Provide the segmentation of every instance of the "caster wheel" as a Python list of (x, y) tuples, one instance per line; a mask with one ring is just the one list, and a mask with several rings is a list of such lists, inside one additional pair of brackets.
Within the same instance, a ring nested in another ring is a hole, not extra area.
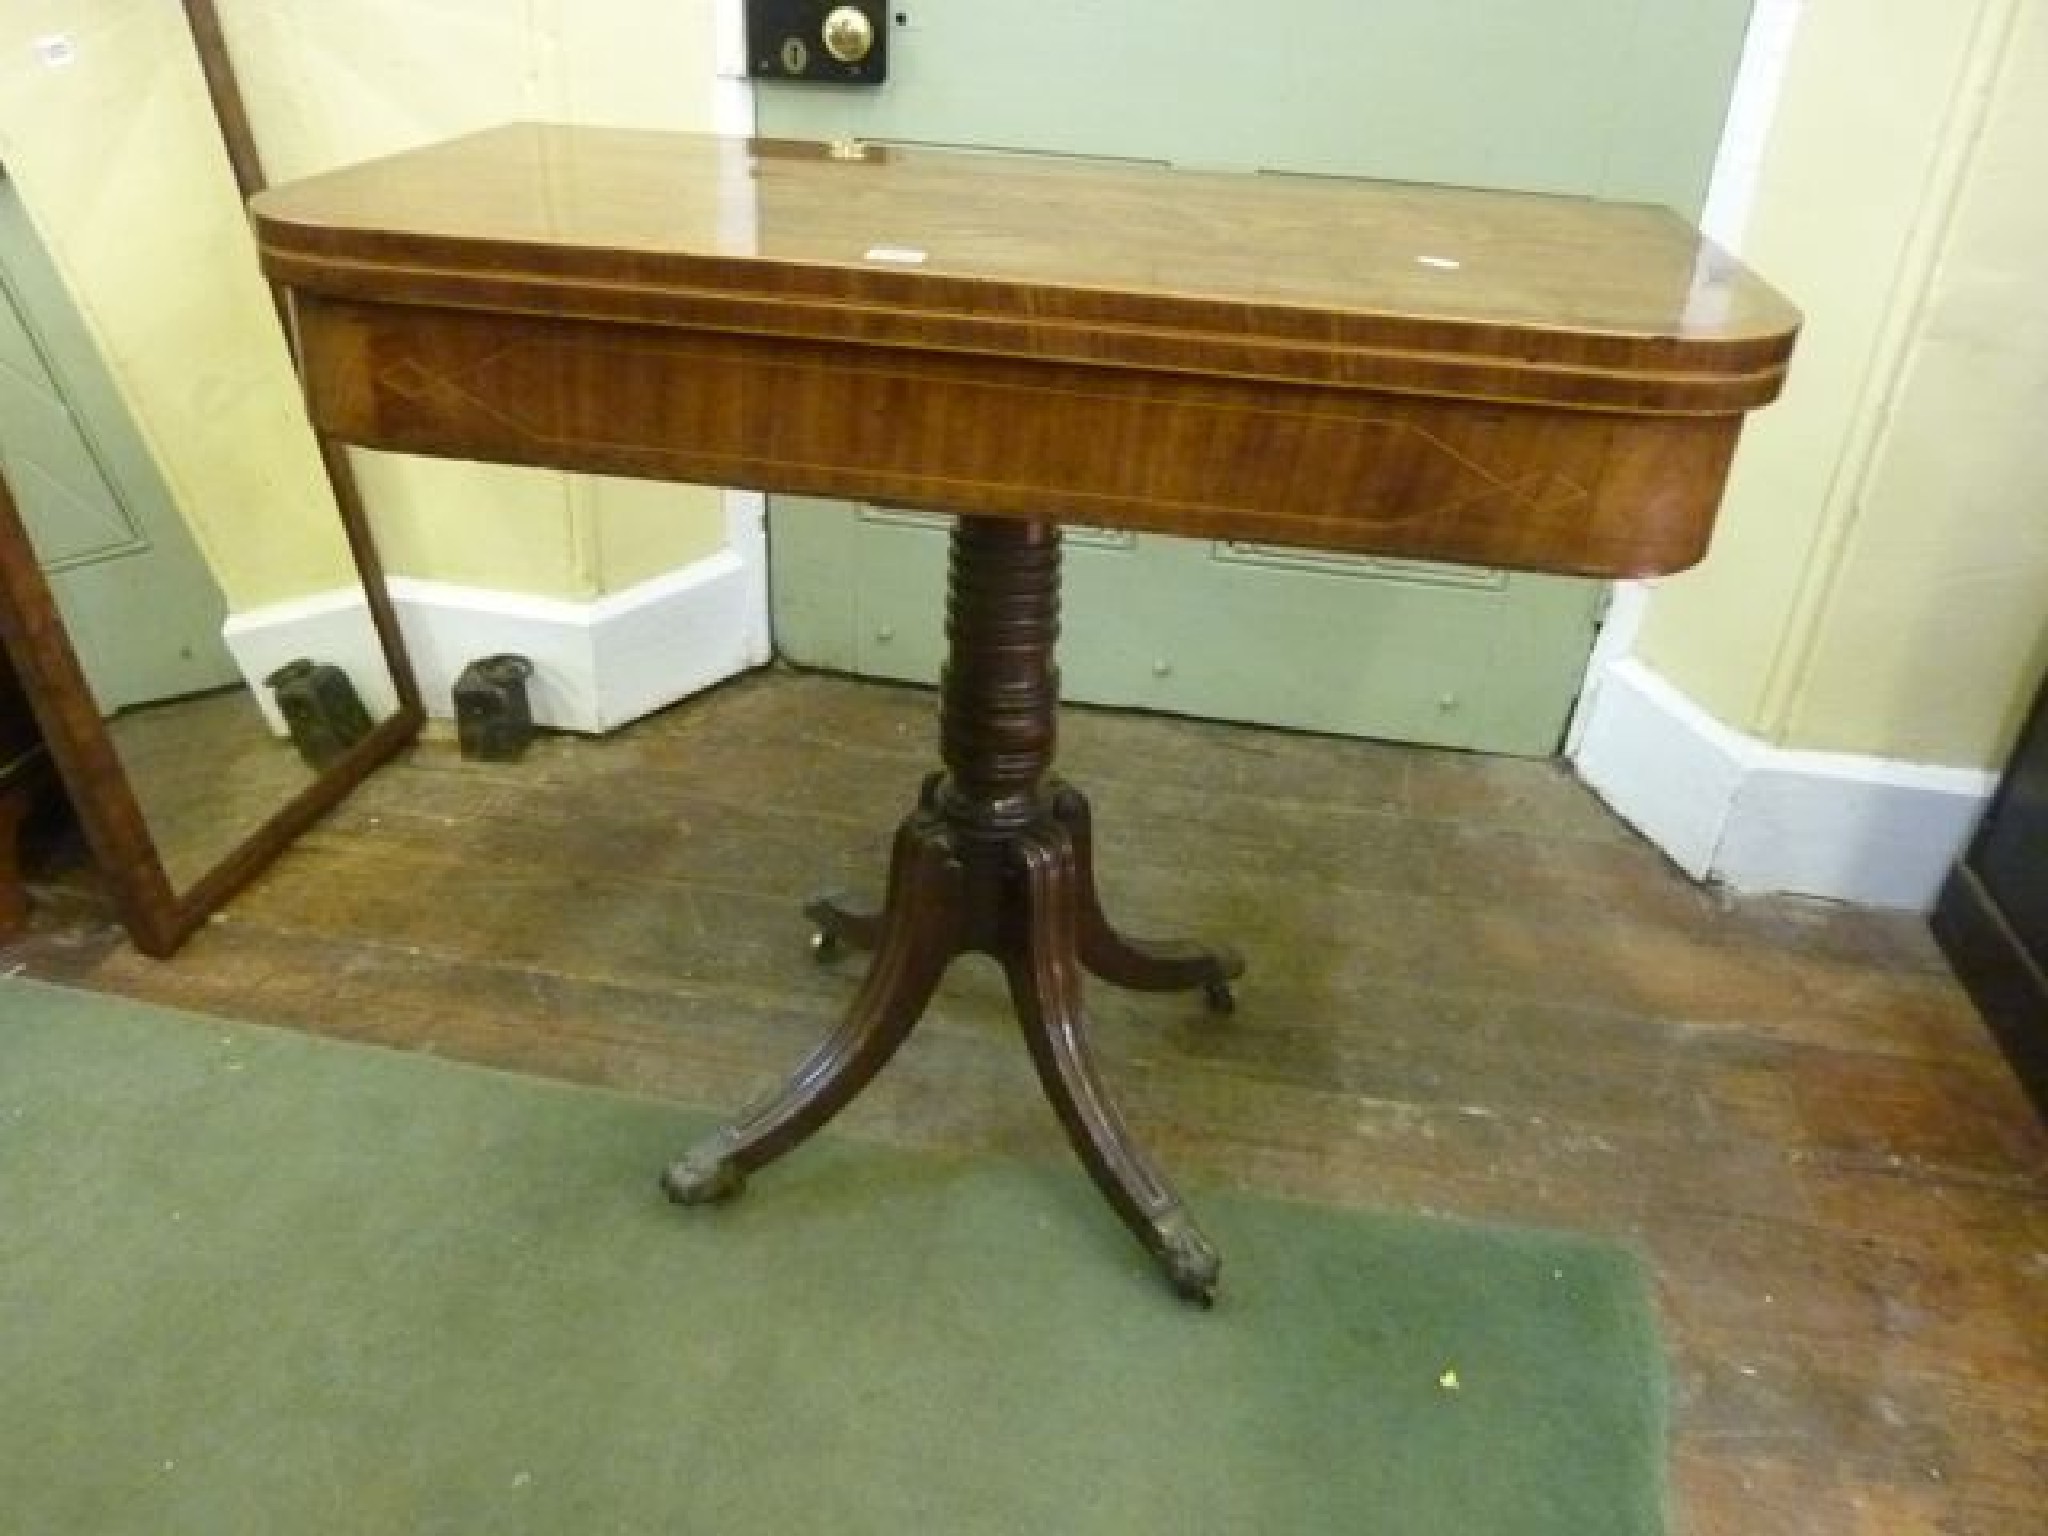
[(1234, 992), (1227, 981), (1213, 980), (1204, 984), (1203, 991), (1206, 1003), (1210, 1011), (1224, 1015), (1234, 1014), (1236, 1006)]
[(1205, 1310), (1213, 1307), (1220, 1274), (1220, 1256), (1183, 1213), (1170, 1221), (1161, 1235), (1164, 1240), (1158, 1255), (1169, 1283), (1180, 1299)]
[(744, 1187), (746, 1174), (725, 1156), (722, 1149), (696, 1150), (669, 1167), (662, 1176), (661, 1187), (672, 1203), (680, 1205), (716, 1204), (735, 1197)]

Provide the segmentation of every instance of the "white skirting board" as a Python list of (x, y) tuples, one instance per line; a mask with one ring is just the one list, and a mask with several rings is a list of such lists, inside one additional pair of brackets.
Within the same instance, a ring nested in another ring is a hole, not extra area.
[(342, 667), (372, 718), (382, 718), (396, 709), (396, 697), (362, 590), (355, 586), (232, 614), (223, 625), (223, 638), (274, 735), (285, 736), (286, 727), (266, 680), (276, 669), (301, 658)]
[[(679, 570), (584, 604), (400, 578), (389, 582), (394, 605), (429, 716), (453, 719), (453, 687), (462, 670), (475, 660), (504, 652), (526, 657), (536, 668), (527, 688), (535, 722), (544, 727), (590, 733), (610, 731), (770, 658), (764, 603), (756, 588), (760, 567), (728, 548)], [(284, 727), (264, 678), (288, 660), (303, 657), (344, 667), (373, 716), (387, 711), (396, 703), (360, 592), (350, 590), (238, 614), (224, 627), (227, 643), (276, 732)]]
[(1606, 668), (1586, 706), (1573, 761), (1580, 776), (1606, 802), (1695, 878), (1719, 880), (1740, 891), (1802, 894), (1873, 906), (1928, 911), (1993, 792), (1995, 774), (1843, 754), (1788, 750), (1755, 740), (1720, 723), (1635, 657)]

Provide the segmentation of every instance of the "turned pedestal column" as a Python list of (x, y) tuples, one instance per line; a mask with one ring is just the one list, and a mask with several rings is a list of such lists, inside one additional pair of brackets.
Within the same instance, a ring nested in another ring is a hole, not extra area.
[(808, 907), (824, 954), (844, 945), (873, 950), (873, 959), (842, 1024), (781, 1086), (690, 1151), (664, 1174), (664, 1188), (681, 1204), (712, 1202), (738, 1194), (748, 1174), (798, 1145), (858, 1094), (910, 1033), (952, 957), (967, 951), (985, 952), (1001, 964), (1038, 1077), (1077, 1153), (1106, 1198), (1183, 1296), (1207, 1305), (1217, 1282), (1220, 1260), (1164, 1176), (1132, 1136), (1100, 1076), (1089, 1045), (1083, 976), (1144, 990), (1203, 988), (1217, 1010), (1232, 1006), (1228, 983), (1243, 967), (1228, 949), (1127, 939), (1106, 920), (1095, 889), (1088, 805), (1079, 792), (1051, 777), (1056, 741), (1060, 535), (1055, 524), (963, 517), (952, 535), (948, 607), (948, 658), (941, 681), (940, 772), (931, 776), (895, 836), (884, 907), (870, 915), (824, 900)]

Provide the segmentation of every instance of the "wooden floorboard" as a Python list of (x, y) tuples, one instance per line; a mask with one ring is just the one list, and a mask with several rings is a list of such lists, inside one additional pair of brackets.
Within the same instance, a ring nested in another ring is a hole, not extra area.
[[(1132, 1121), (1182, 1183), (1573, 1229), (1628, 1242), (1650, 1260), (1674, 1357), (1676, 1528), (1690, 1534), (2012, 1536), (2048, 1530), (2048, 1137), (1918, 918), (1698, 889), (1620, 825), (1560, 767), (1087, 709), (1064, 717), (1062, 769), (1094, 800), (1107, 896), (1133, 930), (1231, 937), (1251, 960), (1234, 1018), (1210, 1018), (1195, 999), (1094, 992), (1099, 1048)], [(785, 1070), (834, 1021), (859, 962), (813, 965), (797, 903), (819, 885), (874, 890), (892, 825), (930, 761), (933, 702), (925, 692), (769, 671), (598, 741), (547, 737), (519, 764), (473, 764), (433, 741), (378, 775), (169, 963), (139, 958), (76, 875), (49, 874), (29, 936), (0, 951), (3, 968), (139, 998), (712, 1106), (733, 1106)], [(950, 974), (927, 1024), (845, 1121), (850, 1132), (903, 1145), (997, 1149), (1070, 1171), (988, 966), (967, 961)], [(1232, 1255), (1224, 1284), (1256, 1284), (1258, 1256)]]

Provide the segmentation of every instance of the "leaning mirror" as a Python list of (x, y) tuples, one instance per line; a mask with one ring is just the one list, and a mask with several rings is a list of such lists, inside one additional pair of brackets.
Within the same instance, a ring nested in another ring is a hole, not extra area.
[(190, 42), (172, 11), (164, 39), (117, 42), (114, 33), (26, 40), (0, 75), (0, 610), (0, 630), (123, 918), (141, 949), (165, 954), (290, 838), (415, 732), (420, 721), (359, 509), (336, 507), (333, 451), (314, 440)]

